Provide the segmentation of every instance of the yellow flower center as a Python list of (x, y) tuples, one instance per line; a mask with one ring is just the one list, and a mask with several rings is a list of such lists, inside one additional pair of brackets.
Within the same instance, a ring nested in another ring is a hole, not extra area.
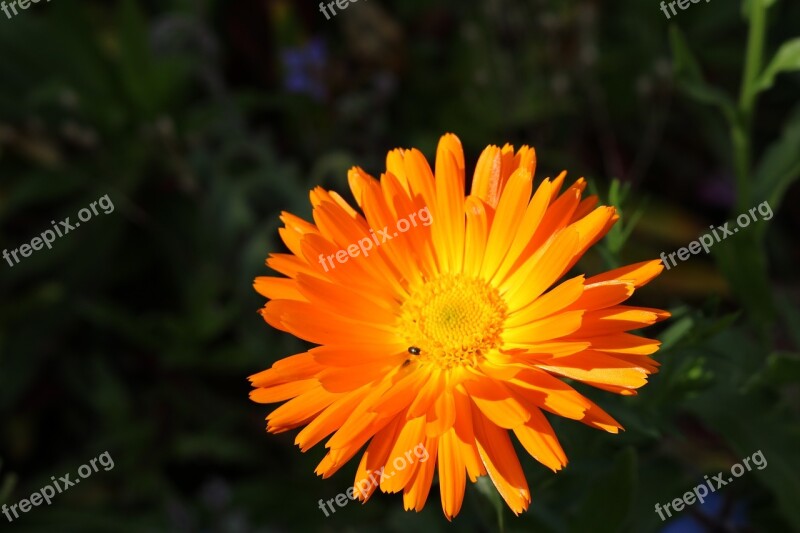
[(499, 346), (503, 324), (506, 318), (507, 306), (495, 288), (485, 281), (458, 274), (443, 274), (424, 284), (409, 297), (401, 308), (400, 332), (407, 338), (410, 347), (419, 348), (419, 355), (409, 354), (409, 359), (420, 364), (433, 364), (442, 369), (449, 369), (458, 366), (473, 366), (491, 350)]

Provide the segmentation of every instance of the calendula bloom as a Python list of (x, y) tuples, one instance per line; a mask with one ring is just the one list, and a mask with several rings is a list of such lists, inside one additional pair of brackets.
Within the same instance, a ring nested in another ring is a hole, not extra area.
[[(425, 504), (437, 465), (442, 506), (448, 520), (461, 510), (466, 481), (487, 474), (515, 515), (528, 508), (531, 494), (511, 440), (511, 432), (533, 458), (556, 472), (568, 462), (544, 411), (616, 434), (621, 425), (560, 378), (567, 378), (622, 395), (635, 394), (659, 364), (650, 358), (660, 342), (628, 333), (670, 316), (663, 310), (622, 305), (635, 291), (663, 271), (659, 260), (646, 261), (589, 277), (579, 275), (558, 283), (590, 247), (603, 237), (618, 217), (613, 206), (598, 206), (594, 195), (581, 199), (587, 182), (581, 178), (561, 193), (566, 174), (542, 181), (533, 192), (534, 149), (488, 146), (478, 159), (469, 195), (465, 195), (465, 164), (461, 143), (453, 134), (441, 138), (436, 155), (435, 174), (419, 150), (392, 150), (387, 156), (387, 170), (378, 181), (359, 168), (349, 170), (349, 184), (360, 212), (334, 192), (316, 188), (310, 193), (314, 224), (283, 212), (280, 234), (291, 254), (271, 254), (266, 264), (286, 277), (258, 277), (254, 288), (270, 300), (260, 313), (270, 325), (319, 346), (276, 362), (272, 368), (252, 376), (252, 400), (262, 403), (286, 402), (267, 416), (269, 433), (278, 433), (304, 426), (295, 441), (304, 452), (325, 439), (328, 452), (315, 471), (328, 478), (366, 446), (355, 477), (355, 496), (366, 502), (378, 487), (389, 494), (402, 491), (405, 508), (420, 510)], [(430, 457), (424, 463), (408, 453), (422, 444)], [(429, 215), (428, 224), (408, 225), (424, 212)]]

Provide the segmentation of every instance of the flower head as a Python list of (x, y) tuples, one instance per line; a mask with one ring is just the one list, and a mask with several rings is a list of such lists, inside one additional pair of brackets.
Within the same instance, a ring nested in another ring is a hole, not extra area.
[[(581, 178), (561, 193), (566, 173), (532, 187), (536, 158), (533, 148), (487, 147), (478, 160), (470, 192), (465, 196), (464, 154), (458, 137), (447, 133), (438, 144), (434, 173), (419, 150), (393, 150), (387, 155), (387, 170), (378, 181), (357, 167), (350, 170), (349, 183), (360, 213), (334, 191), (312, 190), (313, 224), (283, 212), (280, 234), (291, 254), (271, 254), (266, 264), (286, 277), (258, 277), (254, 288), (270, 300), (261, 312), (268, 324), (319, 346), (276, 362), (271, 368), (251, 377), (253, 401), (264, 403), (285, 402), (268, 416), (268, 432), (277, 433), (303, 426), (295, 441), (304, 452), (325, 439), (328, 452), (315, 471), (328, 478), (365, 447), (355, 478), (355, 495), (366, 502), (378, 487), (385, 492), (402, 492), (406, 510), (423, 508), (437, 467), (444, 514), (451, 519), (461, 509), (466, 481), (488, 474), (509, 507), (518, 515), (531, 503), (529, 489), (511, 439), (511, 432), (533, 458), (556, 472), (568, 461), (544, 412), (566, 417), (615, 434), (621, 427), (611, 416), (560, 379), (567, 378), (622, 395), (635, 394), (659, 364), (650, 358), (660, 342), (627, 333), (670, 316), (663, 310), (621, 305), (637, 289), (658, 275), (664, 267), (655, 259), (586, 278), (583, 274), (561, 281), (587, 249), (601, 239), (618, 218), (613, 207), (597, 206), (597, 197), (581, 198), (587, 182)], [(423, 462), (408, 453), (422, 445), (430, 456)]]

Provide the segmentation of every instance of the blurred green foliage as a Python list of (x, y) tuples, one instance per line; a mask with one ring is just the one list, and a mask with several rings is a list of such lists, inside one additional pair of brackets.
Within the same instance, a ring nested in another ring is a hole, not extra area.
[[(800, 121), (797, 32), (800, 4), (787, 0), (702, 4), (667, 22), (655, 3), (621, 0), (612, 6), (588, 0), (359, 2), (327, 22), (314, 5), (277, 0), (41, 3), (0, 24), (0, 249), (14, 249), (106, 193), (116, 207), (12, 267), (0, 263), (0, 503), (11, 504), (108, 449), (116, 462), (113, 471), (102, 471), (9, 526), (20, 531), (462, 531), (657, 531), (664, 526), (653, 509), (760, 449), (769, 466), (748, 473), (718, 494), (731, 515), (707, 518), (714, 525), (761, 531), (800, 531), (800, 407), (798, 358), (800, 338), (797, 178), (800, 173)], [(486, 486), (468, 487), (464, 508), (451, 525), (442, 518), (436, 484), (422, 514), (405, 513), (399, 496), (377, 495), (365, 506), (352, 504), (326, 519), (316, 505), (348, 487), (356, 465), (324, 481), (312, 474), (323, 450), (300, 454), (291, 434), (265, 435), (265, 407), (249, 402), (247, 376), (306, 346), (267, 327), (255, 311), (264, 303), (250, 286), (268, 253), (284, 249), (276, 234), (282, 209), (308, 218), (308, 190), (318, 184), (346, 193), (346, 169), (355, 163), (378, 175), (388, 148), (417, 146), (429, 155), (445, 130), (460, 135), (472, 165), (485, 144), (528, 143), (537, 147), (540, 178), (567, 168), (574, 179), (585, 174), (603, 200), (621, 204), (621, 224), (579, 264), (587, 272), (651, 258), (686, 245), (713, 225), (769, 199), (776, 218), (715, 247), (714, 260), (699, 256), (667, 272), (635, 296), (641, 305), (670, 308), (674, 318), (649, 333), (662, 339), (661, 371), (633, 398), (580, 388), (627, 427), (616, 437), (565, 420), (553, 420), (571, 464), (556, 475), (527, 457), (523, 461), (533, 497), (530, 511), (515, 519)], [(670, 522), (675, 525), (698, 512), (697, 505)]]

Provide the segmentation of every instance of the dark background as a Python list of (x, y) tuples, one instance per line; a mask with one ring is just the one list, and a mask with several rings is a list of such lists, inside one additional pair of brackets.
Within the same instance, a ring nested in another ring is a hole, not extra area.
[[(669, 42), (670, 25), (680, 28), (708, 83), (738, 99), (748, 25), (738, 2), (700, 2), (668, 21), (654, 0), (499, 0), (444, 2), (361, 0), (327, 21), (314, 3), (272, 0), (107, 2), (57, 0), (33, 5), (10, 20), (0, 12), (0, 248), (15, 249), (107, 193), (115, 207), (14, 266), (0, 262), (0, 503), (12, 504), (108, 450), (116, 464), (10, 524), (0, 515), (3, 529), (25, 531), (497, 531), (500, 521), (508, 531), (800, 531), (800, 323), (798, 269), (799, 191), (788, 178), (769, 191), (775, 217), (666, 272), (637, 294), (636, 304), (670, 309), (674, 318), (644, 333), (662, 338), (661, 369), (636, 398), (586, 392), (627, 428), (616, 437), (567, 421), (554, 421), (571, 464), (557, 475), (524, 456), (533, 500), (529, 512), (515, 519), (490, 488), (468, 485), (464, 509), (451, 525), (443, 517), (435, 484), (423, 513), (405, 513), (400, 496), (378, 494), (365, 506), (353, 503), (327, 519), (316, 505), (352, 484), (355, 463), (327, 481), (313, 475), (323, 446), (303, 454), (292, 444), (295, 432), (271, 437), (264, 430), (268, 407), (249, 402), (247, 377), (304, 348), (300, 342), (267, 326), (256, 312), (265, 302), (251, 287), (269, 252), (284, 250), (277, 233), (282, 209), (309, 218), (308, 190), (320, 184), (347, 196), (346, 169), (357, 164), (377, 176), (391, 147), (418, 147), (431, 159), (439, 136), (454, 131), (463, 142), (470, 168), (486, 144), (533, 144), (538, 151), (538, 180), (567, 168), (574, 180), (585, 175), (605, 202), (622, 200), (622, 226), (632, 234), (614, 233), (579, 265), (590, 273), (674, 251), (767, 197), (744, 197), (735, 184), (731, 134), (722, 114), (696, 97)], [(752, 127), (753, 166), (746, 179), (757, 181), (766, 153), (791, 168), (800, 149), (800, 74), (786, 73), (760, 97)], [(760, 449), (769, 466), (744, 474), (702, 507), (696, 505), (665, 524), (659, 520), (653, 505), (666, 503)], [(800, 28), (800, 2), (778, 0), (768, 13), (766, 57)], [(629, 187), (624, 199), (609, 189), (613, 177)]]

